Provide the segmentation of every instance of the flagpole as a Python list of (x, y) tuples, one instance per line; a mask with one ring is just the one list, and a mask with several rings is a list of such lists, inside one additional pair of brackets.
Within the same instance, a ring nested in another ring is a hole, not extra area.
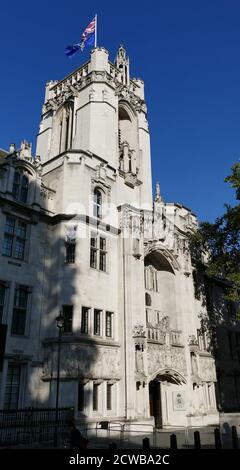
[(95, 44), (94, 45), (96, 49), (97, 46), (97, 14), (95, 14)]

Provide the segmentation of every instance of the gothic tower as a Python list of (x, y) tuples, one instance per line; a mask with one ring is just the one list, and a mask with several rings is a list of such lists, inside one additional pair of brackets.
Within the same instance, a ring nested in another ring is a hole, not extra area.
[[(152, 197), (150, 145), (143, 80), (130, 78), (129, 61), (124, 47), (120, 45), (114, 66), (108, 59), (108, 52), (103, 48), (92, 49), (90, 61), (61, 81), (52, 81), (47, 84), (37, 145), (37, 154), (41, 155), (44, 183), (56, 192), (54, 213), (58, 214), (58, 222), (53, 229), (53, 241), (57, 238), (66, 243), (73, 243), (75, 252), (74, 273), (69, 271), (69, 264), (65, 265), (60, 246), (54, 248), (60, 259), (58, 272), (52, 272), (53, 284), (61, 286), (56, 296), (56, 305), (74, 305), (73, 329), (75, 336), (65, 344), (65, 357), (69, 358), (72, 370), (71, 375), (76, 402), (78, 382), (83, 379), (84, 394), (102, 394), (111, 389), (114, 402), (114, 413), (127, 419), (148, 418), (148, 391), (146, 384), (146, 337), (141, 328), (145, 321), (144, 286), (143, 235), (140, 228), (141, 212), (145, 210), (152, 211)], [(62, 383), (62, 404), (67, 404), (66, 384)], [(96, 413), (89, 403), (83, 409), (92, 418)], [(88, 334), (94, 339), (92, 347), (83, 348)], [(50, 344), (45, 340), (46, 357), (50, 357)], [(73, 346), (80, 330), (80, 344)], [(54, 317), (54, 308), (50, 307), (49, 315)], [(139, 391), (136, 399), (136, 381)], [(113, 410), (104, 410), (110, 416)], [(82, 367), (77, 364), (81, 358)], [(85, 365), (87, 356), (89, 364)]]
[[(55, 406), (59, 382), (59, 406), (74, 407), (77, 424), (109, 422), (124, 424), (125, 428), (149, 431), (154, 426), (181, 426), (218, 423), (214, 388), (216, 376), (213, 358), (207, 348), (207, 341), (198, 318), (202, 306), (194, 294), (193, 272), (187, 235), (196, 228), (196, 218), (189, 209), (179, 204), (164, 203), (158, 183), (154, 202), (152, 196), (150, 143), (143, 80), (130, 78), (129, 58), (121, 44), (114, 64), (108, 60), (108, 52), (103, 48), (93, 48), (89, 61), (62, 80), (47, 82), (37, 145), (37, 158), (32, 158), (30, 146), (25, 142), (17, 152), (12, 146), (1, 162), (0, 196), (3, 200), (0, 222), (3, 234), (0, 287), (0, 313), (8, 320), (7, 302), (13, 307), (12, 328), (8, 334), (2, 384), (0, 384), (0, 403), (21, 403), (9, 386), (15, 373), (22, 406)], [(60, 372), (58, 376), (59, 340), (56, 322), (60, 310), (63, 315)], [(28, 389), (20, 393), (26, 383)]]

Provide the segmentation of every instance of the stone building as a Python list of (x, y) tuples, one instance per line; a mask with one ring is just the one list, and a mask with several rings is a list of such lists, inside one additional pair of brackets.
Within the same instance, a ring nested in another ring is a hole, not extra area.
[(181, 204), (164, 203), (158, 184), (154, 201), (152, 195), (150, 141), (143, 80), (130, 78), (129, 61), (124, 47), (120, 45), (115, 63), (111, 63), (104, 48), (94, 48), (88, 62), (62, 80), (47, 82), (35, 159), (28, 143), (23, 141), (19, 150), (12, 144), (8, 152), (0, 151), (0, 310), (2, 324), (7, 326), (6, 343), (0, 383), (0, 408), (55, 407), (56, 393), (58, 332), (56, 318), (61, 310), (65, 318), (61, 346), (60, 381), (60, 406), (74, 406), (77, 422), (121, 422), (133, 426), (176, 426), (213, 424), (219, 421), (215, 395), (216, 369), (214, 359), (209, 351), (206, 333), (202, 332), (199, 314), (203, 306), (194, 293), (194, 280), (187, 234), (197, 227), (196, 216)]

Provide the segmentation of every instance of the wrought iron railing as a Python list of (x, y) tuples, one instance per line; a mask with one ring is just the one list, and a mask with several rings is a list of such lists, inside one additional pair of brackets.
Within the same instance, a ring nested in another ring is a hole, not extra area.
[[(7, 446), (23, 444), (32, 445), (39, 443), (49, 442), (53, 441), (56, 423), (56, 410), (53, 408), (38, 408), (27, 408), (29, 409), (9, 410), (0, 410), (0, 446)], [(74, 416), (74, 412), (73, 408), (59, 408), (58, 413), (58, 418), (57, 431), (60, 437), (65, 435), (70, 429), (69, 425), (73, 420)]]

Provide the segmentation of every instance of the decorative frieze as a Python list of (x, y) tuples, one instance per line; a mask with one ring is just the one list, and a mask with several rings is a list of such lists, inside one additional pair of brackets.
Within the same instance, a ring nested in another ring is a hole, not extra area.
[[(110, 348), (92, 345), (67, 344), (63, 343), (61, 350), (61, 367), (60, 376), (65, 379), (76, 378), (99, 379), (113, 379), (118, 380), (120, 377), (120, 353), (119, 349)], [(52, 377), (56, 377), (57, 365), (57, 344), (55, 347), (45, 346), (45, 354), (43, 374), (43, 379), (47, 380)]]
[(180, 373), (185, 376), (187, 372), (185, 355), (184, 348), (180, 348), (172, 346), (172, 347), (167, 346), (163, 345), (149, 343), (148, 346), (148, 354), (147, 352), (148, 360), (148, 375), (152, 375), (157, 372), (161, 369), (168, 368), (172, 368)]

